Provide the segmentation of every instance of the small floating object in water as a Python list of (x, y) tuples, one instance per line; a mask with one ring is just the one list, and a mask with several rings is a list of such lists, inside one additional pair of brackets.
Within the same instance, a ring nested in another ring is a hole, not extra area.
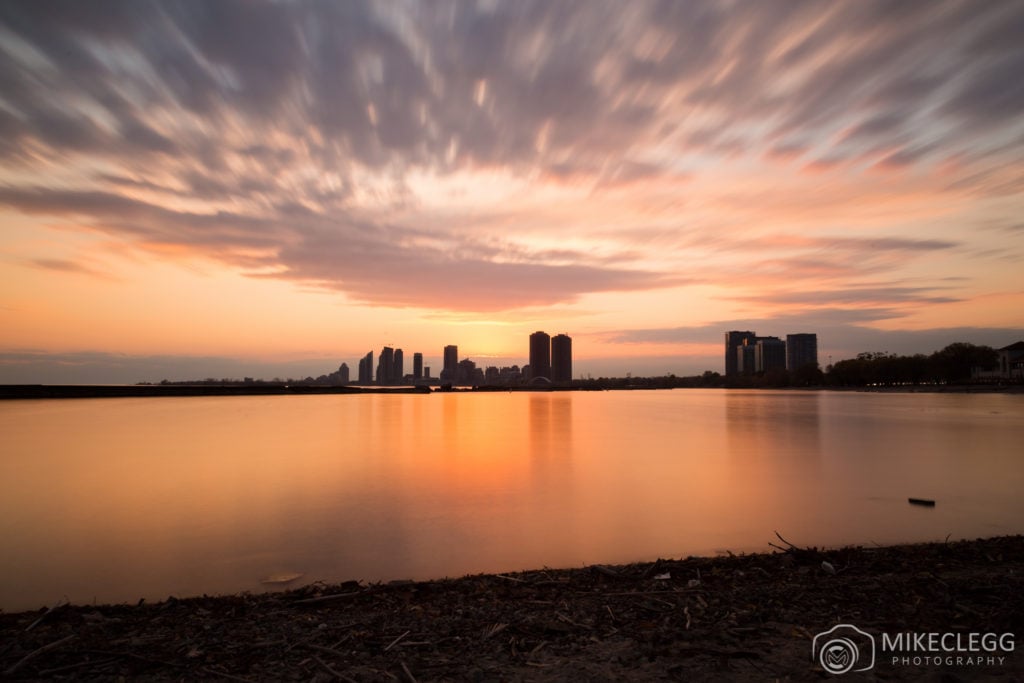
[(294, 573), (283, 572), (272, 574), (261, 580), (262, 584), (284, 585), (292, 582), (300, 578), (305, 574), (301, 573)]
[(930, 507), (934, 507), (936, 503), (934, 500), (930, 499), (914, 498), (912, 497), (907, 499), (909, 503), (915, 505)]

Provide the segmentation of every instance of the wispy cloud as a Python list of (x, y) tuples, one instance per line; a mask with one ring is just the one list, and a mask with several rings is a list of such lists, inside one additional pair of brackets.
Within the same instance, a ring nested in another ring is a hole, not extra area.
[(107, 280), (111, 280), (116, 279), (107, 273), (78, 261), (74, 261), (66, 259), (42, 258), (30, 260), (27, 265), (37, 268), (65, 273), (69, 273), (80, 274)]
[[(940, 303), (956, 299), (923, 287), (879, 290), (856, 285), (866, 277), (897, 273), (907, 261), (934, 258), (962, 249), (962, 240), (914, 231), (962, 211), (969, 197), (993, 200), (1023, 191), (1024, 9), (1019, 2), (841, 2), (822, 5), (786, 2), (648, 2), (378, 3), (162, 2), (44, 3), (13, 0), (0, 5), (0, 204), (19, 212), (65, 218), (137, 248), (210, 257), (257, 277), (286, 278), (342, 292), (358, 302), (461, 311), (494, 311), (571, 303), (587, 293), (649, 290), (734, 279), (738, 270), (766, 279), (845, 280), (803, 302)], [(483, 177), (496, 169), (523, 186), (520, 192), (494, 191)], [(74, 270), (74, 265), (35, 255), (36, 266)], [(444, 185), (462, 209), (446, 211), (438, 197)], [(735, 259), (728, 268), (710, 262), (724, 253)], [(780, 303), (799, 303), (797, 294), (776, 294)]]

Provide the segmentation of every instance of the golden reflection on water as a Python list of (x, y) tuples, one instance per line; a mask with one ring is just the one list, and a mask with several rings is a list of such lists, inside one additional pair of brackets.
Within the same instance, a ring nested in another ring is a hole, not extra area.
[[(5, 402), (0, 405), (0, 540), (0, 609), (35, 608), (67, 597), (78, 603), (269, 589), (261, 580), (280, 574), (303, 574), (299, 582), (441, 577), (476, 572), (621, 562), (722, 551), (766, 550), (775, 530), (802, 546), (924, 540), (1024, 532), (1024, 506), (1018, 494), (1024, 482), (1024, 396), (898, 395), (677, 390), (673, 391), (130, 399)], [(908, 496), (936, 498), (937, 507), (926, 511), (906, 504)]]

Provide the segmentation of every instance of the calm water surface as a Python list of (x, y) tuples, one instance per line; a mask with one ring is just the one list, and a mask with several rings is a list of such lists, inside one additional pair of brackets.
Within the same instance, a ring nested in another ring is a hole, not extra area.
[[(625, 562), (721, 552), (767, 550), (776, 530), (797, 545), (870, 544), (1024, 533), (1024, 396), (674, 390), (670, 391), (124, 399), (0, 402), (0, 609), (32, 609), (67, 598), (76, 603), (116, 602), (272, 588), (262, 581), (280, 574), (302, 574), (302, 582), (461, 576), (466, 573)], [(936, 499), (935, 509), (907, 505), (908, 496)]]

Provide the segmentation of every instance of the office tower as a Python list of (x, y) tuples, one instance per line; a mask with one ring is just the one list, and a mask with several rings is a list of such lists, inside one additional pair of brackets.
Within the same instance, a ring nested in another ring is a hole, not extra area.
[(431, 377), (431, 370), (430, 366), (425, 366), (423, 369), (423, 378), (426, 379), (430, 379)]
[(443, 351), (443, 367), (440, 374), (441, 381), (453, 382), (457, 377), (458, 369), (458, 349), (456, 345), (446, 345)]
[(413, 358), (413, 377), (417, 380), (423, 378), (423, 355), (419, 352), (415, 352)]
[[(744, 366), (741, 370), (740, 362), (745, 357), (742, 348), (744, 344), (744, 340), (750, 340), (752, 345), (756, 339), (756, 333), (751, 331), (730, 331), (725, 333), (725, 375), (730, 376), (738, 374), (749, 373), (753, 371), (752, 365), (749, 369)], [(754, 353), (752, 349), (750, 353)]]
[(377, 385), (388, 385), (393, 383), (392, 376), (394, 361), (394, 350), (390, 347), (385, 346), (382, 350), (378, 362), (376, 377)]
[(404, 354), (402, 349), (396, 349), (394, 355), (392, 377), (392, 382), (396, 384), (401, 384), (405, 376), (404, 369)]
[(349, 368), (346, 363), (342, 363), (338, 370), (338, 381), (342, 384), (348, 384), (350, 381), (350, 372)]
[(570, 337), (565, 334), (558, 334), (551, 339), (551, 375), (550, 379), (554, 382), (570, 382), (572, 379), (572, 341)]
[(542, 377), (551, 380), (551, 340), (549, 335), (542, 331), (538, 331), (530, 335), (530, 357), (531, 379)]
[(359, 362), (359, 368), (358, 372), (359, 384), (365, 385), (372, 384), (373, 362), (373, 354), (370, 350)]
[(777, 337), (758, 337), (755, 346), (755, 371), (761, 373), (776, 370), (785, 370), (786, 366), (786, 343)]
[(818, 366), (817, 347), (817, 335), (813, 333), (800, 333), (787, 335), (786, 340), (786, 370), (793, 371), (807, 365)]

